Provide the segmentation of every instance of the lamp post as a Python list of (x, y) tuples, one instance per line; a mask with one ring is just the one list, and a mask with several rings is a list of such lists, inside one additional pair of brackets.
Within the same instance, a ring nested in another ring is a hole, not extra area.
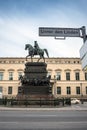
[(83, 104), (83, 98), (82, 87), (82, 83), (80, 83), (81, 91), (81, 104)]
[(54, 74), (54, 96), (56, 97), (57, 92), (55, 91), (57, 91), (56, 86), (56, 76)]

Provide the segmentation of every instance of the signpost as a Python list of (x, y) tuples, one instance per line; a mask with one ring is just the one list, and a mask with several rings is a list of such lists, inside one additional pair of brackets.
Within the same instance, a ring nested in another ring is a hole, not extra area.
[(62, 39), (63, 40), (67, 37), (78, 37), (83, 38), (83, 43), (84, 43), (80, 50), (80, 55), (82, 63), (82, 68), (83, 68), (87, 67), (87, 39), (86, 28), (87, 27), (83, 26), (80, 28), (54, 28), (50, 27), (52, 28), (48, 27), (39, 27), (39, 36), (44, 36), (55, 37), (55, 39)]
[(83, 40), (84, 44), (87, 38), (85, 25), (84, 27), (83, 25), (81, 28), (55, 28), (43, 27), (39, 27), (39, 36), (49, 36), (57, 38), (55, 39), (61, 39), (59, 38), (64, 39), (67, 37), (79, 37), (83, 38)]

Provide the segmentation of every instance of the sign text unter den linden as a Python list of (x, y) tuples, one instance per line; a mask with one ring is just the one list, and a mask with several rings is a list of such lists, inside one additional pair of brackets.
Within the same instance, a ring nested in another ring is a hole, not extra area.
[(80, 37), (80, 29), (78, 28), (50, 28), (40, 27), (39, 30), (39, 36), (54, 36), (57, 37), (55, 36), (62, 37)]

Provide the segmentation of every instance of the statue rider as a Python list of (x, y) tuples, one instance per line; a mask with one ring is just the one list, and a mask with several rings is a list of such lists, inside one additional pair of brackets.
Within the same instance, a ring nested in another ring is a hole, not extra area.
[(34, 53), (37, 54), (38, 54), (38, 50), (40, 49), (37, 42), (38, 41), (34, 41)]

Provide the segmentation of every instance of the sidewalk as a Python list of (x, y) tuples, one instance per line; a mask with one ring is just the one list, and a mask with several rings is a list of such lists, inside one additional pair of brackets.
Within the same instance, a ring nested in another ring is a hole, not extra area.
[(47, 110), (45, 111), (50, 110), (50, 111), (55, 110), (76, 110), (81, 111), (79, 110), (87, 111), (87, 103), (82, 104), (74, 105), (73, 105), (65, 107), (57, 108), (59, 107), (48, 107), (50, 108), (46, 107), (48, 108), (44, 107), (46, 108), (42, 107), (37, 107), (39, 108), (35, 107), (31, 108), (33, 107), (6, 107), (0, 106), (0, 111), (6, 111), (6, 110), (10, 111), (14, 110), (13, 111), (17, 110), (18, 111), (22, 110), (20, 111), (29, 111), (27, 110), (31, 111), (33, 110), (36, 111), (44, 110), (42, 111)]

